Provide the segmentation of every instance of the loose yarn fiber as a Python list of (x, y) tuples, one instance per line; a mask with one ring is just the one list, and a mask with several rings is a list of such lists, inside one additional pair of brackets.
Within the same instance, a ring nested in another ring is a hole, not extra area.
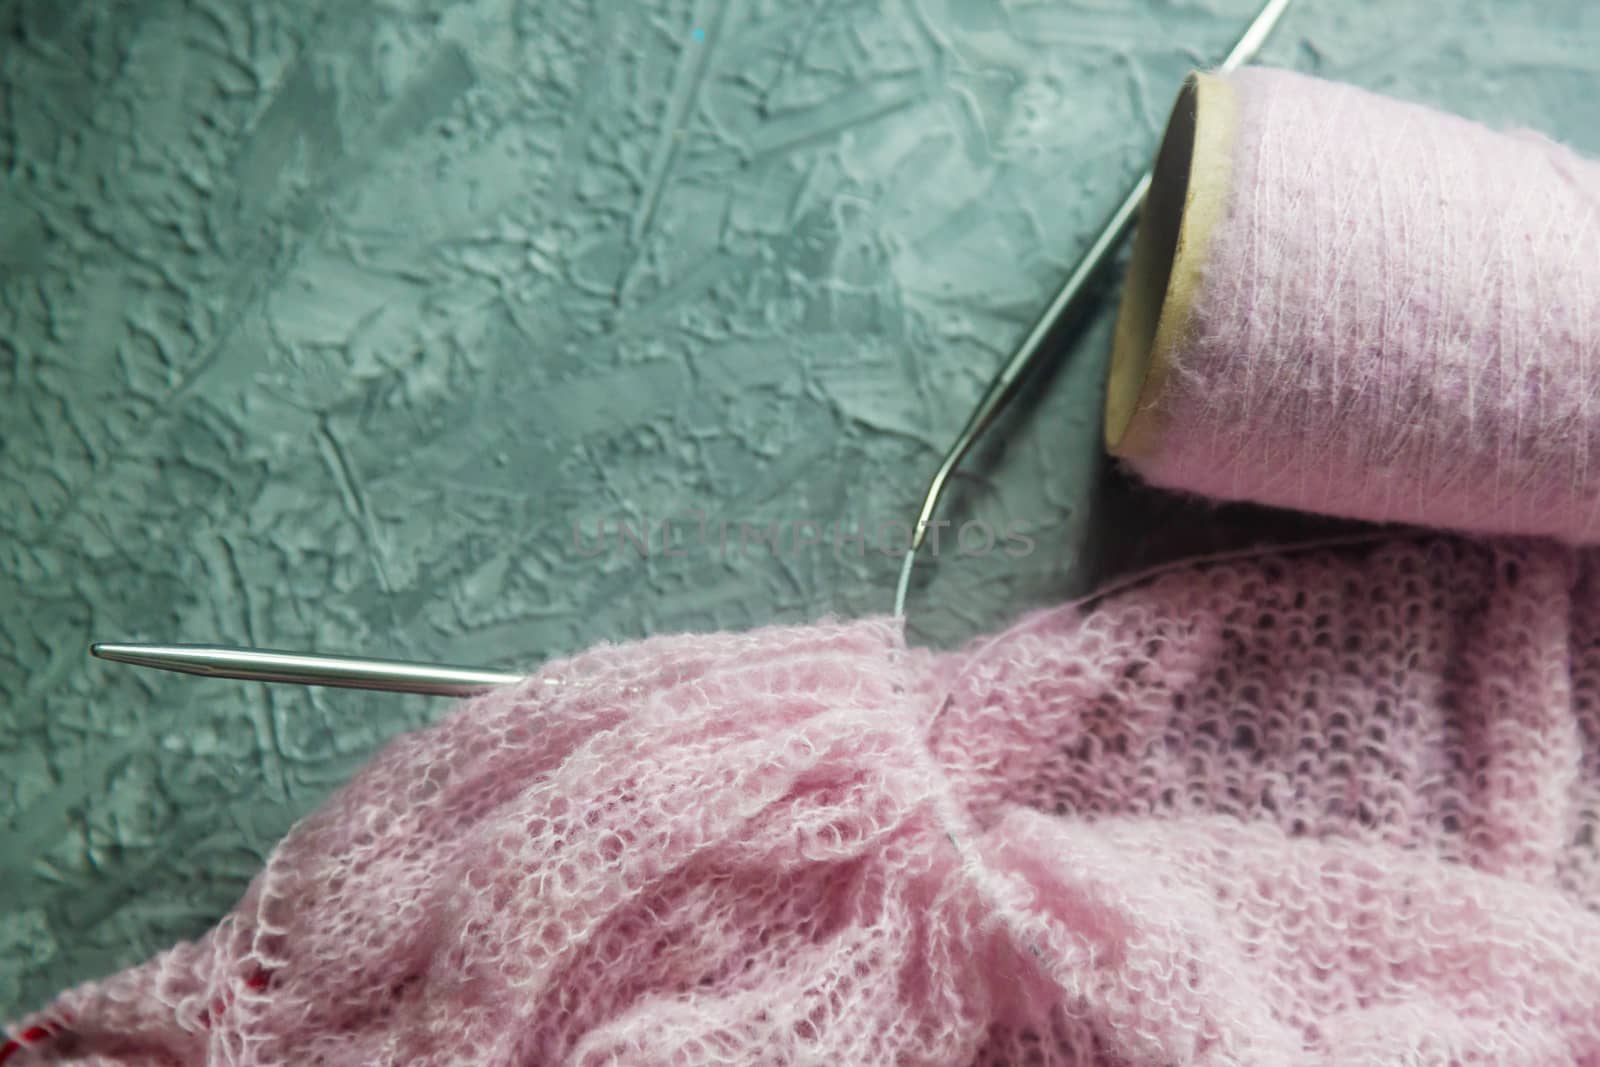
[(1183, 569), (1084, 609), (1060, 608), (954, 653), (908, 649), (891, 620), (669, 638), (593, 650), (461, 706), (442, 724), (399, 739), (279, 845), (236, 909), (208, 934), (105, 981), (71, 991), (13, 1032), (53, 1062), (103, 1067), (459, 1065), (469, 1067), (920, 1064), (929, 1067), (1600, 1064), (1600, 558), (1544, 541), (1488, 545), (1437, 538)]
[(1549, 535), (1579, 544), (1600, 540), (1600, 166), (1538, 135), (1498, 133), (1466, 120), (1283, 70), (1248, 70), (1192, 83), (1173, 114), (1123, 308), (1108, 407), (1108, 442), (1150, 483), (1216, 498), (1244, 500), (1340, 516), (1482, 532)]

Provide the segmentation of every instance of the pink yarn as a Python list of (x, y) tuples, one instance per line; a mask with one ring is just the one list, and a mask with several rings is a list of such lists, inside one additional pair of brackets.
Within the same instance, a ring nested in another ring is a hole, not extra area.
[(281, 843), (236, 910), (207, 936), (106, 981), (72, 991), (20, 1028), (67, 1064), (1034, 1064), (1594, 1064), (1600, 1053), (1600, 560), (1547, 544), (1485, 545), (1437, 539), (1185, 568), (1084, 609), (1057, 609), (959, 653), (910, 651), (887, 620), (665, 639), (591, 651), (461, 707), (441, 725), (401, 738)]
[(1543, 534), (1585, 544), (1600, 539), (1600, 220), (1600, 165), (1536, 135), (1498, 133), (1459, 118), (1286, 71), (1246, 70), (1231, 77), (1240, 108), (1229, 205), (1212, 238), (1189, 335), (1157, 406), (1164, 420), (1164, 444), (1133, 466), (1159, 486), (1342, 516), (1493, 533)]

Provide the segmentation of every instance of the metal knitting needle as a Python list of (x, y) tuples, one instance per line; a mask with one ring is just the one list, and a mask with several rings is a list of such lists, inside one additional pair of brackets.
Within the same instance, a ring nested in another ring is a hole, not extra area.
[[(94, 644), (89, 651), (101, 659), (220, 678), (464, 697), (522, 680), (522, 675), (485, 669), (376, 659), (217, 646)], [(914, 563), (949, 478), (972, 447), (1012, 399), (1025, 374), (1040, 361), (1055, 325), (1074, 307), (1089, 284), (1112, 257), (1136, 217), (1152, 178), (1146, 171), (1113, 214), (1060, 291), (989, 386), (930, 482), (899, 577), (893, 613), (902, 618)], [(1291, 0), (1268, 0), (1218, 69), (1230, 72), (1253, 57), (1278, 22)]]
[[(1071, 311), (1100, 271), (1108, 264), (1130, 230), (1151, 184), (1152, 174), (1146, 170), (1111, 216), (1065, 283), (1008, 360), (991, 381), (961, 431), (948, 450), (928, 486), (899, 574), (894, 603), (894, 617), (904, 617), (906, 599), (915, 562), (950, 477), (977, 441), (1012, 400), (1028, 372), (1040, 364), (1055, 326)], [(1222, 72), (1232, 71), (1253, 58), (1281, 18), (1291, 0), (1268, 0), (1218, 68)]]
[(121, 644), (98, 643), (89, 646), (91, 654), (100, 659), (202, 676), (257, 681), (449, 696), (468, 696), (521, 681), (526, 675), (486, 669), (357, 657), (205, 645)]

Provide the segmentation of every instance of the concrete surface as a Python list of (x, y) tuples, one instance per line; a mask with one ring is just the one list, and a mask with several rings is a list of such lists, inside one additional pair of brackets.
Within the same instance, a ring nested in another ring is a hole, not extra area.
[[(326, 0), (0, 0), (0, 910), (0, 1016), (201, 931), (232, 904), (274, 840), (388, 737), (443, 713), (441, 701), (200, 681), (90, 662), (90, 639), (212, 641), (522, 666), (605, 639), (886, 611), (896, 565), (876, 524), (902, 518), (986, 379), (1151, 152), (1183, 72), (1223, 54), (1256, 0), (389, 0), (383, 4)], [(1097, 445), (1099, 386), (1113, 305), (1110, 301), (967, 474), (944, 516), (1001, 533), (993, 551), (925, 564), (911, 602), (918, 639), (956, 641), (1129, 567), (1262, 534), (1260, 516), (1169, 501), (1107, 478)], [(1588, 0), (1299, 0), (1265, 58), (1505, 124), (1529, 125), (1600, 153), (1600, 11)], [(652, 526), (649, 555), (616, 543), (620, 524)], [(1012, 556), (1002, 534), (1014, 522), (1035, 550)], [(781, 524), (776, 551), (740, 533)], [(662, 551), (659, 523), (675, 517), (673, 555)]]

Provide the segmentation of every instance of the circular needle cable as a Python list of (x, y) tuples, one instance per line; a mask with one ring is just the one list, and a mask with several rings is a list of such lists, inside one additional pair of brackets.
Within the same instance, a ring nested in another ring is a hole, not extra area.
[[(1038, 365), (1058, 324), (1071, 312), (1104, 266), (1110, 261), (1132, 226), (1151, 183), (1151, 172), (1144, 172), (1109, 219), (1060, 290), (986, 388), (965, 425), (944, 456), (925, 493), (899, 573), (894, 602), (894, 617), (903, 618), (912, 573), (931, 521), (953, 473), (979, 439), (1014, 398), (1027, 374)], [(1253, 58), (1277, 24), (1291, 0), (1268, 0), (1218, 68), (1223, 74), (1237, 68)]]

